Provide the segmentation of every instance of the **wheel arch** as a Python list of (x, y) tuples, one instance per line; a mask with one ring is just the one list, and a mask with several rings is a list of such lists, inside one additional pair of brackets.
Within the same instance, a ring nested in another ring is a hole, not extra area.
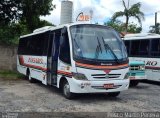
[(67, 81), (68, 81), (66, 77), (64, 76), (62, 76), (59, 81), (59, 88), (62, 89), (63, 85), (64, 82)]
[(26, 70), (26, 76), (30, 73), (30, 69), (28, 67)]

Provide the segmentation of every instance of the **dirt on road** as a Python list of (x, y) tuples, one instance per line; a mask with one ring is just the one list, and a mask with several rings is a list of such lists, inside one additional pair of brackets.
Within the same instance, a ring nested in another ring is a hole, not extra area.
[(79, 95), (73, 100), (69, 100), (65, 99), (61, 93), (57, 88), (49, 86), (46, 86), (40, 83), (41, 82), (35, 83), (31, 83), (28, 81), (24, 79), (14, 80), (8, 80), (0, 79), (0, 112), (156, 112), (160, 110), (160, 86), (158, 85), (154, 85), (146, 83), (140, 83), (137, 87), (131, 88), (129, 88), (129, 90), (121, 92), (121, 93), (117, 98), (113, 98), (109, 97), (105, 94), (83, 94)]

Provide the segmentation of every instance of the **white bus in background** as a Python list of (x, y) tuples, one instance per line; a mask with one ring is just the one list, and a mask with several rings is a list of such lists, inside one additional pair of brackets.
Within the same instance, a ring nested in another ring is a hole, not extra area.
[(159, 81), (160, 83), (160, 36), (159, 34), (147, 33), (141, 33), (137, 34), (129, 34), (125, 35), (124, 39), (127, 50), (129, 57), (130, 61), (135, 60), (140, 61), (140, 60), (145, 62), (146, 74), (147, 79), (150, 80), (155, 81)]
[(20, 37), (18, 50), (17, 61), (17, 67), (19, 72), (27, 76), (31, 82), (35, 79), (42, 81), (43, 84), (55, 86), (62, 89), (64, 96), (69, 99), (73, 97), (74, 93), (108, 93), (108, 95), (116, 97), (120, 92), (120, 91), (127, 90), (129, 85), (128, 72), (128, 61), (127, 52), (124, 44), (119, 35), (116, 31), (111, 28), (104, 26), (92, 24), (78, 24), (68, 24), (56, 27), (46, 27), (35, 30), (33, 33), (26, 35)]

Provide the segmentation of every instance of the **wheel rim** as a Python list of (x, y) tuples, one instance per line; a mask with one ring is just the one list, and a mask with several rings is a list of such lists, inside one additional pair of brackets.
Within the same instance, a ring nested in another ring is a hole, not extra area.
[(70, 87), (68, 82), (66, 82), (64, 86), (64, 95), (68, 97), (70, 94)]

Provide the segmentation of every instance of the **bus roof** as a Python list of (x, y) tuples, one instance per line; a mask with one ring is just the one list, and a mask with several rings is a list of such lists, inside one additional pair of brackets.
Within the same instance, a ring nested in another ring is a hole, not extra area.
[[(19, 37), (22, 38), (34, 35), (42, 33), (49, 31), (56, 30), (56, 29), (60, 29), (66, 26), (67, 27), (74, 25), (83, 24), (90, 24), (90, 23), (81, 22), (77, 22), (75, 23), (71, 23), (55, 26), (57, 27), (53, 26), (47, 26), (40, 28), (34, 30), (33, 33), (32, 33), (25, 35)], [(99, 25), (97, 24), (91, 24), (93, 25)], [(107, 27), (110, 28), (112, 27)]]
[(151, 33), (137, 33), (135, 34), (126, 34), (123, 39), (126, 40), (135, 40), (138, 39), (136, 40), (141, 39), (149, 39), (160, 38), (160, 35), (159, 34)]
[(34, 35), (42, 33), (49, 31), (50, 31), (62, 28), (65, 26), (69, 26), (69, 24), (64, 24), (66, 25), (61, 25), (54, 27), (56, 26), (47, 26), (39, 28), (34, 30), (33, 33), (32, 33), (25, 35), (19, 37), (22, 38)]

